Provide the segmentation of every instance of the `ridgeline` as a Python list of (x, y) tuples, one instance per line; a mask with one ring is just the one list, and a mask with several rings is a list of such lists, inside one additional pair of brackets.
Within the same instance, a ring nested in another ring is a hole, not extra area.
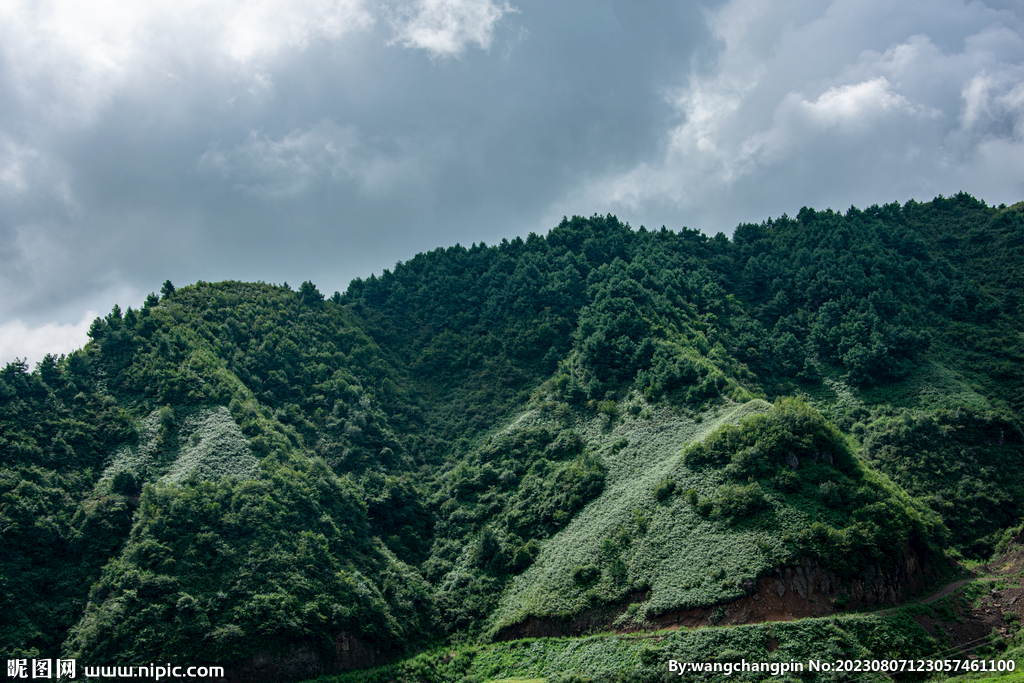
[[(916, 595), (949, 571), (950, 559), (987, 559), (1024, 515), (1024, 203), (996, 208), (964, 195), (836, 212), (807, 210), (709, 237), (693, 230), (634, 229), (611, 216), (566, 219), (545, 236), (436, 249), (326, 297), (309, 281), (298, 287), (232, 282), (172, 286), (93, 322), (85, 348), (30, 368), (18, 360), (0, 370), (0, 655), (113, 663), (186, 662), (227, 666), (234, 680), (291, 680), (376, 665), (438, 646), (684, 624), (744, 623), (883, 605)], [(913, 636), (906, 648), (926, 648), (927, 636)]]

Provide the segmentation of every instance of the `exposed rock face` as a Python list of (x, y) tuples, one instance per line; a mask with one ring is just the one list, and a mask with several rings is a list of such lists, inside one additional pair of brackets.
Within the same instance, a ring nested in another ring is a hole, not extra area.
[(315, 647), (308, 643), (298, 643), (285, 650), (272, 653), (260, 652), (247, 659), (227, 667), (225, 680), (231, 683), (272, 683), (305, 680), (335, 673), (349, 669), (373, 667), (390, 661), (395, 655), (391, 653), (382, 653), (366, 642), (346, 632), (342, 632), (335, 638), (333, 651)]
[(655, 617), (654, 622), (660, 629), (678, 624), (690, 627), (715, 624), (735, 624), (785, 620), (804, 617), (829, 615), (848, 609), (886, 605), (904, 601), (922, 592), (936, 575), (934, 568), (928, 566), (909, 547), (904, 549), (899, 560), (886, 567), (871, 564), (857, 577), (848, 581), (809, 558), (802, 558), (798, 565), (778, 569), (771, 574), (760, 578), (752, 595), (724, 605), (678, 611)]
[[(802, 558), (797, 566), (783, 567), (744, 586), (752, 594), (730, 603), (676, 611), (656, 616), (650, 621), (653, 628), (691, 627), (787, 620), (797, 618), (830, 615), (844, 610), (898, 603), (920, 594), (938, 575), (937, 568), (930, 566), (909, 546), (904, 548), (899, 559), (888, 566), (870, 565), (857, 577), (848, 581), (809, 558)], [(636, 594), (619, 606), (589, 610), (569, 620), (530, 618), (498, 633), (497, 640), (509, 640), (528, 637), (576, 636), (588, 632), (612, 628), (615, 620), (631, 603), (643, 600), (643, 594)]]

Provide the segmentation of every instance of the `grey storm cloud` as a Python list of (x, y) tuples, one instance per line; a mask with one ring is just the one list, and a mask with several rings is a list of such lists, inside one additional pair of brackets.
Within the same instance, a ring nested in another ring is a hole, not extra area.
[(1024, 48), (1019, 4), (1004, 7), (947, 0), (891, 3), (868, 0), (838, 0), (828, 3), (794, 1), (734, 0), (707, 16), (718, 50), (712, 67), (693, 71), (684, 86), (667, 94), (679, 120), (668, 127), (659, 152), (631, 169), (596, 174), (577, 190), (576, 198), (622, 212), (660, 210), (706, 231), (728, 230), (741, 221), (757, 221), (808, 205), (840, 209), (913, 198), (920, 200), (964, 190), (995, 203), (1024, 199)]
[(290, 3), (231, 0), (154, 0), (147, 2), (0, 1), (0, 362), (79, 346), (90, 319), (114, 305), (136, 305), (162, 282), (235, 279), (298, 283), (311, 278), (326, 293), (430, 248), (546, 231), (565, 215), (613, 212), (631, 223), (729, 232), (736, 225), (808, 206), (841, 208), (967, 191), (994, 203), (1024, 200), (1024, 43), (1019, 2), (932, 0), (921, 2), (762, 0), (657, 3), (464, 0), (314, 0)]

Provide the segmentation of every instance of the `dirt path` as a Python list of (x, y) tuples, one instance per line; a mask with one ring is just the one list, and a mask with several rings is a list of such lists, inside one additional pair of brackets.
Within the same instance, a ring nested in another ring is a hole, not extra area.
[(1001, 577), (989, 576), (977, 576), (964, 579), (948, 584), (932, 595), (918, 602), (915, 604), (928, 605), (951, 595), (958, 589), (972, 582), (990, 582), (998, 580)]
[(995, 582), (1005, 577), (982, 574), (968, 577), (946, 584), (935, 592), (922, 599), (909, 601), (896, 605), (877, 610), (857, 612), (861, 614), (886, 615), (895, 613), (907, 606), (916, 605), (926, 605), (931, 604), (950, 596), (962, 587), (975, 582)]
[(981, 565), (977, 568), (980, 573), (974, 574), (945, 585), (929, 596), (920, 600), (905, 603), (872, 613), (877, 614), (884, 614), (893, 613), (903, 607), (916, 604), (921, 605), (928, 605), (950, 596), (959, 589), (973, 582), (985, 582), (1008, 581), (1019, 586), (1020, 580), (1024, 575), (1024, 548), (1020, 544), (1024, 538), (1018, 538), (1016, 546), (1011, 546), (1010, 550), (999, 558), (994, 559), (987, 564)]

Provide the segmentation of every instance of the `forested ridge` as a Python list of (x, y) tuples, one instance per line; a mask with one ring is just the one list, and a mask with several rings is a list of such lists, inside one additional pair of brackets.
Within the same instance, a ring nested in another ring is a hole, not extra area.
[(77, 657), (90, 662), (185, 660), (226, 664), (295, 647), (332, 652), (339, 634), (352, 634), (384, 655), (410, 654), (437, 643), (489, 639), (530, 617), (563, 619), (646, 595), (619, 623), (640, 625), (672, 610), (717, 605), (746, 595), (760, 576), (810, 557), (849, 578), (910, 548), (922, 556), (984, 559), (1024, 514), (1024, 204), (994, 207), (962, 194), (840, 212), (809, 209), (709, 237), (693, 230), (635, 229), (612, 216), (565, 219), (545, 236), (435, 249), (326, 297), (309, 281), (298, 287), (232, 282), (165, 286), (137, 307), (116, 308), (93, 323), (85, 348), (30, 368), (20, 360), (0, 369), (0, 648), (7, 657)]

